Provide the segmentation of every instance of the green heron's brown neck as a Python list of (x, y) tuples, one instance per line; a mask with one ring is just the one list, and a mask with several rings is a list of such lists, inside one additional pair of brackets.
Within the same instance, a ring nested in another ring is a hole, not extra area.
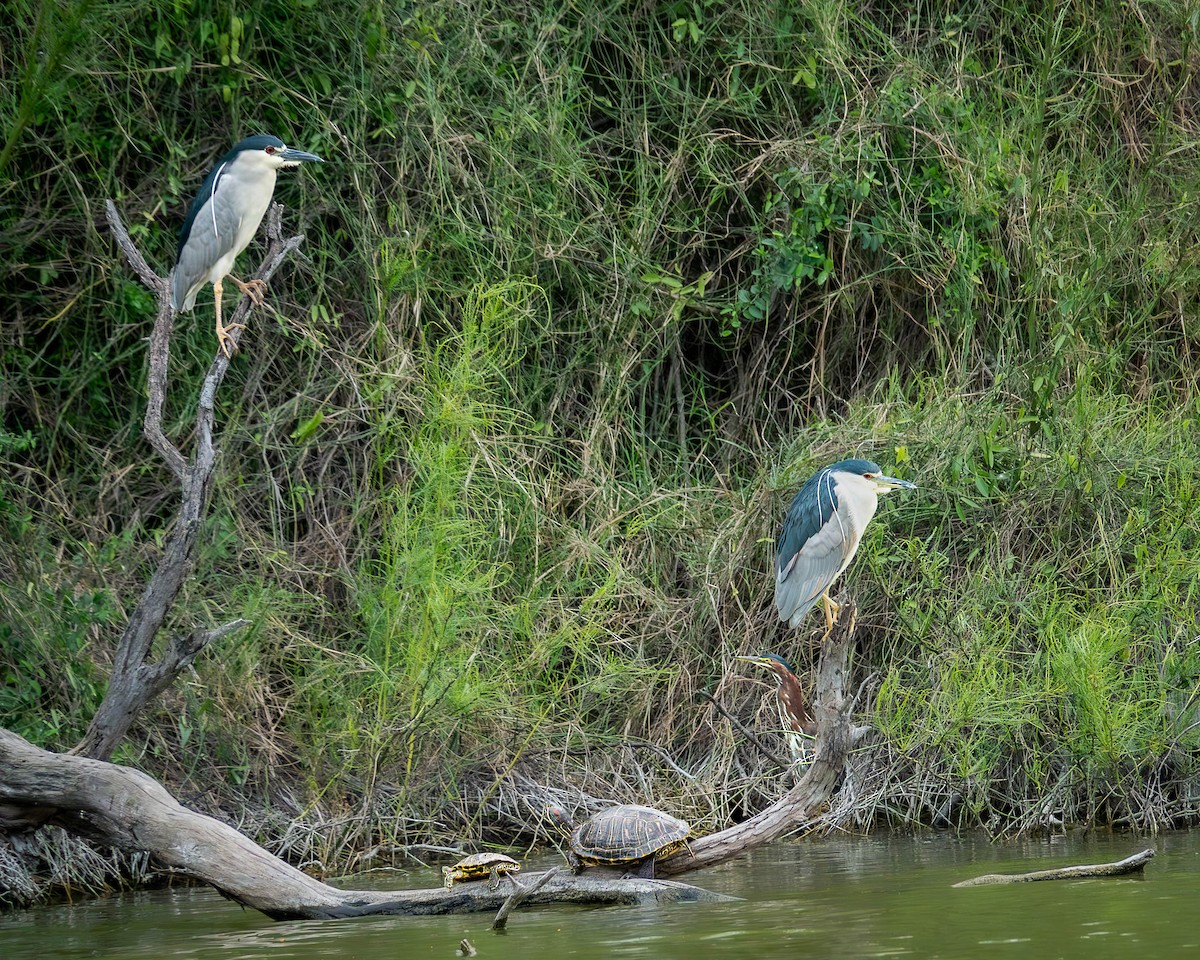
[(815, 735), (817, 727), (816, 722), (797, 677), (789, 672), (785, 675), (781, 672), (777, 672), (779, 686), (777, 691), (781, 716), (785, 726), (796, 732), (804, 733), (810, 736)]
[(806, 698), (799, 680), (786, 661), (774, 654), (739, 657), (737, 659), (765, 667), (773, 673), (777, 681), (777, 698), (782, 724), (785, 730), (812, 736), (816, 731), (816, 722)]

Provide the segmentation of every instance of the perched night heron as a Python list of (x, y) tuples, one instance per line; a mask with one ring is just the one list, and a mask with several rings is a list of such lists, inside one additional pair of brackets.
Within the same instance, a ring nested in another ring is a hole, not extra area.
[(811, 762), (813, 754), (813, 740), (817, 731), (816, 722), (807, 702), (800, 683), (789, 663), (780, 656), (768, 653), (756, 656), (739, 656), (735, 659), (767, 668), (773, 672), (777, 680), (777, 696), (780, 720), (793, 760)]
[(777, 543), (775, 603), (780, 620), (795, 628), (819, 599), (823, 604), (828, 629), (832, 629), (839, 608), (828, 595), (831, 586), (852, 561), (866, 527), (876, 512), (879, 495), (901, 488), (915, 488), (915, 484), (883, 475), (878, 464), (862, 459), (848, 459), (822, 469), (805, 483), (789, 506)]
[(232, 355), (229, 332), (242, 324), (223, 325), (221, 311), (222, 281), (227, 277), (258, 305), (262, 304), (265, 285), (261, 280), (242, 281), (230, 274), (235, 260), (254, 236), (271, 201), (278, 169), (297, 166), (304, 161), (324, 162), (319, 156), (287, 147), (275, 136), (259, 135), (243, 139), (228, 152), (207, 176), (191, 206), (180, 232), (177, 263), (172, 275), (172, 307), (176, 313), (193, 309), (198, 292), (208, 282), (214, 287), (217, 336), (220, 348), (227, 358)]

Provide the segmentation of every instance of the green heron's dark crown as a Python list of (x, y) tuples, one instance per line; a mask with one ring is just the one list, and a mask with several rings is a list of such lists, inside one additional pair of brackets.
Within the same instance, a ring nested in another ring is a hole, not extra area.
[(764, 659), (774, 661), (783, 666), (788, 672), (795, 673), (794, 669), (788, 661), (779, 655), (772, 653), (765, 653), (760, 655)]

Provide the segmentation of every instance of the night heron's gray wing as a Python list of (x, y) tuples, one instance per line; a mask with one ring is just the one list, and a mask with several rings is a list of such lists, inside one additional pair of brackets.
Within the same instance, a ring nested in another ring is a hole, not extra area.
[(819, 472), (802, 487), (789, 506), (777, 545), (775, 603), (780, 618), (795, 628), (842, 571), (853, 553), (855, 542), (850, 525), (838, 512), (839, 499), (835, 479), (827, 468)]
[(216, 194), (228, 163), (222, 163), (211, 171), (194, 200), (180, 232), (177, 263), (172, 275), (172, 306), (178, 312), (192, 309), (197, 294), (208, 280), (213, 266), (234, 248), (241, 216), (238, 204), (221, 201)]

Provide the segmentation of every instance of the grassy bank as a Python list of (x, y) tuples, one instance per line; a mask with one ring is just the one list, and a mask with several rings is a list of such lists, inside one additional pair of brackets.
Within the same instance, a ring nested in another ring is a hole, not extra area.
[[(772, 741), (769, 689), (736, 673), (733, 655), (769, 648), (810, 667), (818, 624), (788, 635), (771, 617), (770, 546), (786, 500), (814, 469), (848, 454), (869, 455), (922, 487), (886, 502), (845, 584), (859, 605), (864, 716), (876, 729), (832, 818), (842, 824), (981, 823), (998, 832), (1074, 822), (1163, 826), (1191, 822), (1196, 810), (1198, 358), (1196, 31), (1185, 4), (998, 5), (852, 9), (837, 3), (548, 4), (538, 10), (436, 2), (407, 8), (250, 3), (245, 6), (23, 3), (2, 56), (0, 244), (6, 251), (0, 422), (0, 723), (54, 749), (75, 743), (103, 692), (108, 658), (173, 513), (169, 479), (139, 436), (152, 305), (97, 222), (100, 200), (113, 196), (148, 258), (166, 273), (185, 206), (210, 164), (239, 136), (268, 129), (330, 162), (279, 182), (289, 224), (306, 232), (305, 255), (272, 283), (273, 312), (256, 315), (219, 401), (222, 460), (202, 558), (178, 608), (177, 627), (246, 616), (255, 626), (211, 655), (146, 718), (118, 757), (160, 775), (200, 808), (235, 811), (291, 856), (337, 870), (374, 843), (530, 836), (547, 793), (656, 802), (711, 828), (761, 806), (786, 778), (702, 694)], [(177, 322), (168, 433), (184, 439), (214, 339), (209, 307)]]

